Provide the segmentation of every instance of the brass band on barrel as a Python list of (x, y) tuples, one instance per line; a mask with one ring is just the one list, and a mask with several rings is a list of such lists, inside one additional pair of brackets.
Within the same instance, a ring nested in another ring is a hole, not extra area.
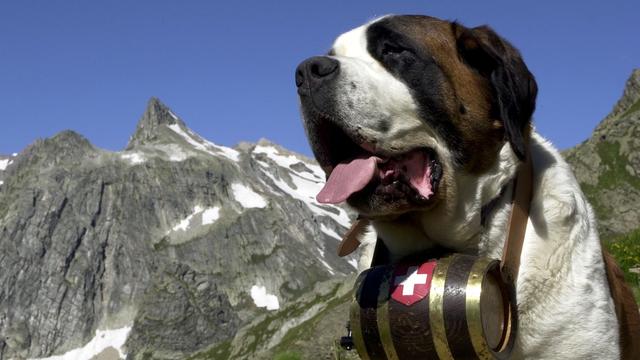
[(440, 360), (453, 360), (447, 339), (444, 320), (443, 304), (444, 302), (444, 290), (446, 277), (449, 266), (454, 258), (451, 256), (439, 260), (436, 266), (433, 277), (431, 281), (431, 287), (429, 293), (429, 315), (430, 327), (435, 348)]
[(466, 293), (466, 316), (469, 333), (473, 347), (478, 358), (482, 360), (494, 360), (493, 352), (488, 345), (485, 338), (482, 321), (480, 301), (481, 299), (483, 281), (491, 263), (498, 260), (486, 259), (479, 259), (472, 267), (468, 277)]
[(389, 305), (390, 283), (388, 277), (392, 274), (387, 274), (388, 276), (380, 283), (380, 287), (378, 299), (378, 306), (376, 311), (377, 319), (377, 323), (381, 344), (383, 345), (384, 351), (388, 360), (399, 360), (392, 337), (391, 330), (391, 326), (389, 318)]
[[(350, 309), (351, 326), (354, 345), (362, 359), (388, 359), (392, 360), (420, 358), (414, 350), (410, 339), (424, 338), (421, 349), (426, 351), (426, 358), (437, 357), (442, 360), (452, 360), (456, 358), (500, 359), (505, 360), (511, 356), (517, 330), (517, 318), (513, 285), (502, 281), (498, 260), (455, 254), (438, 260), (433, 272), (428, 297), (415, 304), (413, 309), (391, 301), (390, 297), (394, 266), (376, 267), (361, 274), (356, 282), (354, 299)], [(410, 316), (417, 321), (422, 320), (422, 328), (415, 326), (405, 326)], [(407, 353), (407, 346), (413, 350)]]
[(360, 298), (362, 290), (364, 278), (362, 274), (358, 279), (355, 287), (356, 293), (351, 304), (350, 311), (350, 324), (352, 332), (352, 338), (357, 351), (360, 356), (363, 360), (370, 360), (363, 337), (362, 331), (362, 327), (360, 319), (361, 317), (361, 309), (358, 300)]

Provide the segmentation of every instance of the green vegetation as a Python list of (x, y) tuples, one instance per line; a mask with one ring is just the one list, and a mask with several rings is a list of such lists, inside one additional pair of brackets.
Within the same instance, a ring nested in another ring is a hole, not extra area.
[[(350, 298), (352, 294), (348, 293), (341, 297), (332, 299), (327, 305), (325, 309), (317, 314), (312, 318), (293, 328), (288, 331), (276, 348), (276, 350), (281, 349), (286, 349), (295, 347), (295, 341), (299, 339), (307, 337), (311, 338), (313, 335), (315, 326), (325, 313), (339, 305), (347, 302)], [(337, 289), (336, 287), (334, 294)]]
[(600, 157), (605, 165), (605, 171), (600, 175), (598, 183), (601, 188), (609, 189), (613, 189), (622, 184), (626, 182), (637, 189), (640, 189), (640, 178), (632, 175), (626, 168), (629, 164), (628, 159), (620, 154), (620, 144), (617, 142), (603, 142), (598, 143), (597, 150)]
[[(325, 303), (335, 296), (340, 286), (336, 285), (332, 291), (323, 296), (319, 296), (311, 302), (300, 307), (295, 307), (287, 308), (269, 316), (263, 321), (249, 330), (247, 334), (247, 338), (256, 339), (248, 347), (247, 351), (243, 351), (243, 354), (249, 354), (254, 353), (259, 344), (265, 343), (269, 339), (273, 332), (270, 326), (273, 321), (280, 320), (277, 324), (282, 324), (288, 320), (296, 318), (301, 316), (315, 305)], [(293, 334), (299, 326), (303, 326), (310, 322), (306, 320), (303, 324), (288, 331), (278, 347), (286, 352), (291, 348), (284, 343), (290, 338), (295, 337)]]
[(617, 118), (624, 118), (631, 114), (635, 112), (640, 111), (640, 99), (637, 101), (632, 105), (622, 114)]
[(608, 189), (612, 190), (618, 188), (627, 184), (635, 188), (640, 190), (640, 178), (629, 173), (626, 167), (629, 165), (627, 157), (620, 155), (620, 143), (616, 142), (602, 141), (597, 144), (597, 152), (602, 161), (602, 172), (598, 178), (598, 182), (595, 186), (584, 183), (581, 184), (581, 188), (587, 196), (599, 220), (611, 217), (611, 210), (607, 204), (603, 204), (599, 195), (603, 189)]
[(640, 269), (640, 229), (638, 229), (628, 234), (604, 243), (604, 247), (612, 254), (624, 272), (625, 274), (625, 279), (631, 287), (637, 302), (640, 303), (640, 274), (629, 271), (632, 269)]
[(203, 352), (198, 353), (189, 357), (187, 360), (224, 360), (229, 359), (231, 350), (231, 341), (226, 341), (218, 345)]
[(301, 360), (305, 358), (299, 353), (290, 351), (286, 351), (288, 352), (281, 353), (274, 356), (274, 360)]
[[(287, 321), (301, 316), (316, 304), (328, 303), (327, 308), (331, 308), (335, 303), (339, 303), (343, 298), (335, 299), (337, 293), (340, 288), (340, 284), (336, 284), (333, 289), (323, 296), (318, 296), (309, 303), (303, 304), (286, 308), (274, 313), (266, 314), (263, 320), (251, 327), (243, 337), (246, 341), (238, 356), (245, 356), (253, 354), (264, 344), (269, 341), (275, 330)], [(309, 324), (316, 323), (312, 320), (319, 318), (318, 314), (310, 321), (305, 321), (300, 325), (288, 331), (283, 340), (274, 350), (275, 355), (274, 359), (283, 360), (297, 360), (305, 358), (299, 353), (288, 349), (293, 348), (293, 343), (300, 334), (301, 329), (306, 328)], [(231, 343), (228, 341), (212, 348), (198, 353), (191, 356), (188, 360), (218, 360), (229, 359), (231, 355)], [(319, 312), (322, 313), (327, 310)]]

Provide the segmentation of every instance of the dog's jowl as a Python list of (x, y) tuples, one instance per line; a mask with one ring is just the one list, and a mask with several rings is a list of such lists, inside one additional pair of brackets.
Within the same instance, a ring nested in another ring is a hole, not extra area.
[(309, 58), (297, 67), (295, 77), (305, 128), (313, 153), (327, 175), (327, 182), (317, 198), (320, 203), (346, 203), (366, 219), (388, 251), (392, 262), (414, 254), (442, 248), (455, 252), (500, 259), (511, 209), (513, 180), (519, 165), (528, 157), (533, 162), (533, 192), (516, 287), (519, 327), (512, 358), (541, 359), (619, 359), (621, 355), (619, 324), (610, 290), (593, 212), (569, 168), (557, 150), (534, 130), (531, 121), (537, 94), (536, 82), (517, 49), (487, 26), (468, 28), (461, 24), (424, 16), (385, 16), (338, 36), (328, 54)]

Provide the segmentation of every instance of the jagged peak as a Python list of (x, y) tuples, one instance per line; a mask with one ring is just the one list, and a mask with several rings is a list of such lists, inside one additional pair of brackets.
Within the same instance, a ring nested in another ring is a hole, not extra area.
[(146, 109), (139, 121), (136, 127), (136, 130), (129, 140), (126, 150), (130, 150), (139, 145), (142, 145), (157, 140), (160, 128), (165, 126), (177, 124), (186, 129), (186, 124), (163, 103), (157, 97), (151, 97), (148, 102)]
[(610, 114), (605, 117), (596, 127), (591, 138), (600, 141), (606, 139), (618, 139), (629, 136), (634, 130), (640, 126), (640, 69), (634, 69), (625, 84), (622, 96), (617, 102)]
[(612, 111), (607, 117), (608, 118), (618, 117), (625, 114), (633, 107), (640, 102), (640, 68), (633, 70), (626, 82), (622, 97), (618, 101), (614, 107)]
[(76, 150), (85, 151), (92, 151), (96, 149), (86, 137), (72, 130), (63, 130), (52, 137), (36, 142), (36, 144), (44, 146), (48, 149), (55, 148), (62, 150), (66, 149), (76, 151)]
[(270, 147), (274, 148), (279, 152), (284, 155), (293, 155), (297, 156), (302, 155), (287, 149), (280, 145), (266, 138), (260, 138), (256, 144), (255, 145), (255, 146), (264, 147)]
[(60, 132), (51, 137), (50, 140), (55, 141), (74, 142), (81, 143), (85, 143), (89, 144), (89, 142), (85, 137), (78, 133), (72, 130), (67, 129)]
[(88, 139), (76, 132), (71, 130), (64, 130), (49, 138), (39, 139), (27, 147), (21, 154), (20, 158), (29, 159), (29, 162), (42, 161), (52, 161), (57, 162), (62, 159), (71, 158), (75, 158), (79, 159), (88, 156), (93, 156), (100, 151), (90, 143)]
[(254, 153), (264, 153), (270, 151), (265, 151), (267, 147), (275, 149), (278, 154), (282, 156), (292, 156), (304, 162), (312, 164), (316, 164), (315, 159), (308, 157), (304, 155), (288, 149), (268, 139), (264, 138), (260, 138), (256, 144), (252, 147), (251, 151)]
[(255, 148), (259, 146), (264, 147), (274, 147), (279, 151), (285, 153), (293, 153), (293, 152), (266, 138), (260, 138), (257, 142), (243, 141), (239, 142), (234, 148), (235, 148), (244, 152), (252, 152)]

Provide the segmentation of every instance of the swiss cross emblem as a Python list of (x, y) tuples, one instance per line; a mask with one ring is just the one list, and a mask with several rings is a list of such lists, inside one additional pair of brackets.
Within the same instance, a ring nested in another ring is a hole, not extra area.
[(432, 261), (417, 265), (401, 265), (396, 268), (393, 275), (391, 286), (391, 298), (406, 306), (410, 306), (424, 298), (429, 294), (430, 287), (434, 270), (436, 265), (436, 261)]

